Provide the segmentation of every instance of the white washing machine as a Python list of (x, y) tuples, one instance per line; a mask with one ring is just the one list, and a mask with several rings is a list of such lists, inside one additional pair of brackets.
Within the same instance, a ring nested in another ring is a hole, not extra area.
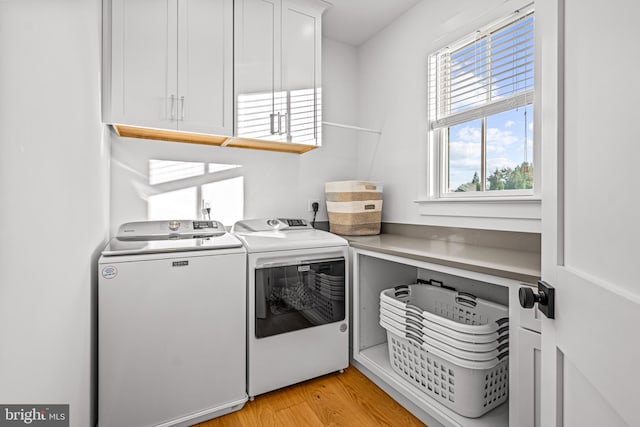
[(348, 276), (348, 245), (345, 239), (327, 232), (313, 229), (306, 221), (298, 219), (257, 219), (236, 222), (233, 230), (248, 250), (247, 278), (248, 354), (247, 390), (250, 397), (335, 371), (340, 371), (348, 366)]
[(237, 238), (226, 232), (222, 224), (215, 221), (178, 220), (140, 222), (124, 224), (102, 253), (99, 263), (98, 316), (98, 413), (98, 427), (149, 426), (186, 426), (240, 409), (247, 400), (246, 385), (246, 252)]

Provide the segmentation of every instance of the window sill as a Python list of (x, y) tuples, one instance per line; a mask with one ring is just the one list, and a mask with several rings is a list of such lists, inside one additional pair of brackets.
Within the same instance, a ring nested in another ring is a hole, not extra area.
[(419, 214), (426, 217), (426, 221), (432, 225), (468, 228), (472, 228), (539, 233), (541, 229), (541, 199), (536, 196), (522, 196), (520, 197), (508, 197), (448, 198), (415, 201), (418, 206)]

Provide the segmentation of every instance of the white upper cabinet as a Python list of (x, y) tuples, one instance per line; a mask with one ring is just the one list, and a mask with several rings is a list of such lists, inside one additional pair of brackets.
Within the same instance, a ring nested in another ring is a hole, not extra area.
[(235, 0), (235, 58), (236, 136), (241, 137), (313, 145), (321, 145), (321, 16), (326, 4), (310, 0)]
[(321, 16), (317, 9), (317, 5), (305, 6), (303, 2), (285, 0), (283, 3), (282, 76), (287, 98), (287, 108), (284, 112), (286, 119), (286, 130), (289, 142), (313, 145), (320, 145), (321, 119), (322, 104), (321, 97)]
[(178, 23), (178, 92), (180, 105), (178, 123), (179, 130), (226, 135), (232, 135), (233, 129), (233, 0), (179, 0)]
[(233, 130), (233, 0), (110, 0), (105, 7), (105, 64), (103, 113), (105, 122), (111, 123), (223, 135), (231, 135)]

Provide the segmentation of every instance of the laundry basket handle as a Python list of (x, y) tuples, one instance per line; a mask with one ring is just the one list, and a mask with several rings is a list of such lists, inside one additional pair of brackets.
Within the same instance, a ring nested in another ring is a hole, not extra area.
[(503, 333), (508, 332), (509, 328), (509, 326), (508, 325), (500, 328), (496, 331), (498, 335), (502, 335)]
[[(416, 334), (418, 336), (422, 335), (422, 331), (418, 328), (408, 325), (405, 326), (405, 331), (408, 333)], [(420, 340), (421, 342), (423, 341), (421, 340)]]
[(409, 286), (407, 285), (398, 285), (393, 288), (394, 290), (394, 295), (397, 297), (407, 295), (411, 294), (410, 293)]
[(504, 341), (509, 339), (509, 335), (507, 334), (506, 334), (498, 337), (497, 340), (498, 343), (502, 343)]
[(455, 301), (461, 305), (465, 305), (469, 307), (476, 307), (477, 303), (476, 302), (476, 296), (472, 294), (464, 292), (457, 292), (456, 294)]
[[(407, 324), (419, 329), (423, 327), (422, 323), (417, 320), (410, 318), (406, 318), (405, 320)], [(408, 312), (407, 314), (409, 314)]]
[(405, 335), (405, 336), (408, 340), (413, 341), (417, 344), (421, 346), (422, 346), (424, 342), (423, 341), (420, 337), (416, 336), (415, 335), (408, 332)]
[(496, 324), (497, 322), (498, 326), (502, 326), (504, 324), (509, 322), (509, 318), (508, 317), (504, 317), (497, 320), (496, 319)]
[(407, 304), (407, 309), (404, 314), (408, 317), (411, 317), (417, 319), (415, 320), (421, 323), (422, 319), (422, 317), (419, 313), (421, 312), (416, 313), (415, 310), (419, 310), (418, 307)]
[[(416, 314), (416, 316), (421, 316), (421, 314), (423, 310), (418, 307), (418, 306), (407, 303), (406, 305), (406, 309), (409, 310), (410, 310)], [(408, 313), (410, 312), (408, 311), (407, 311)]]

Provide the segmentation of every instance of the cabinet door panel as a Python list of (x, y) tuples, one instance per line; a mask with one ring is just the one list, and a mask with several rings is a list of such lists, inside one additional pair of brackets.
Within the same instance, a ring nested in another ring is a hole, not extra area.
[(277, 117), (272, 116), (277, 112), (275, 103), (280, 97), (280, 50), (281, 4), (280, 0), (236, 0), (235, 5), (235, 43), (236, 135), (240, 137), (275, 140), (279, 140), (281, 136), (271, 134), (278, 128)]
[(519, 427), (540, 427), (541, 423), (540, 417), (541, 377), (541, 334), (522, 328), (518, 328), (518, 371), (514, 374), (518, 375), (518, 383), (517, 398), (517, 422)]
[(541, 316), (543, 316), (538, 309), (537, 305), (534, 309), (523, 309), (517, 306), (516, 309), (520, 310), (520, 326), (533, 331), (540, 333), (541, 329)]
[(177, 89), (177, 68), (176, 60), (177, 42), (176, 38), (177, 12), (177, 0), (112, 0), (112, 122), (162, 128), (175, 128), (175, 122), (171, 121), (172, 109), (175, 116)]
[(179, 95), (178, 116), (178, 126), (179, 130), (226, 135), (231, 135), (233, 130), (232, 111), (232, 86), (233, 0), (180, 0), (178, 18), (178, 91)]
[(291, 142), (314, 145), (319, 141), (318, 134), (321, 106), (319, 97), (320, 91), (320, 14), (314, 10), (305, 10), (301, 2), (284, 1), (283, 14), (283, 84), (287, 94), (287, 132)]

